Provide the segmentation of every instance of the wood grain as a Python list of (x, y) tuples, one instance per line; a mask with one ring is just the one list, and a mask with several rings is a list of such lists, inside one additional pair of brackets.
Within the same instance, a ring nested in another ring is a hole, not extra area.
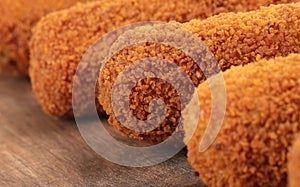
[(108, 186), (203, 186), (192, 170), (186, 158), (186, 151), (182, 151), (172, 159), (155, 166), (142, 168), (133, 168), (120, 166), (112, 163), (104, 159), (89, 148), (80, 135), (74, 120), (68, 119), (55, 119), (44, 114), (37, 103), (32, 93), (29, 80), (25, 79), (0, 76), (0, 186)]

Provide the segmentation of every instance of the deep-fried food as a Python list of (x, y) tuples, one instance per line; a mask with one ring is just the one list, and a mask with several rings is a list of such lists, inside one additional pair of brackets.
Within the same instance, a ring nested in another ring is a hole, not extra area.
[(30, 38), (31, 34), (31, 29), (41, 17), (51, 12), (72, 6), (78, 2), (86, 2), (92, 0), (60, 0), (56, 1), (38, 0), (1, 0), (0, 3), (0, 69), (0, 73), (28, 75), (29, 57), (29, 49), (28, 42)]
[[(220, 69), (224, 71), (232, 66), (243, 65), (253, 62), (262, 58), (270, 58), (278, 56), (285, 56), (291, 53), (300, 53), (300, 4), (294, 4), (276, 5), (268, 7), (264, 7), (259, 10), (245, 13), (227, 13), (212, 17), (205, 20), (195, 20), (182, 24), (176, 24), (192, 32), (207, 44), (213, 54), (219, 63)], [(180, 104), (175, 96), (176, 94), (168, 84), (150, 78), (139, 82), (132, 92), (129, 99), (132, 112), (138, 119), (145, 120), (149, 115), (149, 102), (155, 98), (164, 98), (172, 109), (168, 111), (166, 118), (162, 124), (157, 128), (151, 131), (142, 133), (134, 130), (134, 127), (139, 125), (129, 119), (126, 119), (131, 128), (123, 125), (116, 116), (112, 108), (112, 89), (119, 74), (130, 64), (138, 60), (149, 57), (156, 57), (166, 59), (182, 67), (191, 78), (195, 86), (206, 80), (203, 72), (208, 70), (196, 68), (192, 59), (187, 57), (177, 49), (172, 47), (154, 43), (146, 43), (134, 45), (124, 49), (108, 61), (98, 82), (98, 100), (109, 116), (110, 124), (127, 136), (133, 138), (158, 142), (162, 141), (171, 135), (179, 121), (180, 115)], [(122, 110), (121, 118), (128, 118), (125, 109), (127, 104), (122, 101), (122, 98), (114, 98), (119, 105), (118, 110)], [(147, 28), (139, 37), (134, 31), (134, 36), (127, 36), (124, 38), (146, 38)], [(162, 31), (162, 29), (151, 28), (151, 33), (157, 32), (157, 37), (162, 33), (176, 31)], [(137, 75), (144, 73), (148, 73), (147, 67), (135, 70)], [(178, 36), (177, 33), (174, 37), (174, 42), (180, 42), (184, 36)], [(168, 67), (162, 66), (161, 69), (168, 69)], [(211, 68), (212, 64), (207, 67)]]
[[(105, 1), (86, 4), (80, 4), (72, 8), (54, 13), (47, 16), (41, 20), (34, 30), (34, 34), (32, 38), (30, 48), (31, 55), (30, 66), (31, 66), (30, 75), (34, 91), (45, 112), (55, 116), (64, 116), (72, 113), (72, 90), (73, 78), (78, 64), (85, 51), (98, 39), (107, 32), (130, 23), (141, 21), (166, 21), (175, 20), (181, 22), (189, 21), (194, 18), (204, 18), (221, 12), (234, 11), (246, 11), (256, 9), (261, 5), (265, 5), (289, 2), (295, 0), (252, 0), (232, 1), (178, 0), (165, 1), (161, 0), (132, 0), (128, 1), (120, 0), (114, 1)], [(267, 49), (261, 49), (263, 54)], [(287, 24), (281, 23), (285, 26)], [(279, 29), (273, 28), (277, 31)]]
[(203, 83), (197, 88), (199, 101), (199, 105), (191, 103), (187, 106), (187, 112), (191, 113), (198, 107), (200, 107), (200, 113), (198, 125), (194, 135), (191, 124), (197, 119), (186, 118), (184, 123), (187, 138), (192, 136), (191, 140), (187, 142), (188, 154), (188, 159), (192, 166), (199, 174), (201, 179), (209, 186), (285, 186), (287, 182), (287, 157), (288, 149), (292, 144), (296, 134), (300, 132), (300, 54), (294, 54), (284, 58), (282, 57), (270, 60), (263, 60), (243, 66), (233, 67), (229, 70), (223, 73), (227, 92), (225, 116), (222, 127), (216, 139), (210, 147), (204, 152), (199, 152), (199, 144), (206, 128), (211, 114), (211, 95), (207, 82)]

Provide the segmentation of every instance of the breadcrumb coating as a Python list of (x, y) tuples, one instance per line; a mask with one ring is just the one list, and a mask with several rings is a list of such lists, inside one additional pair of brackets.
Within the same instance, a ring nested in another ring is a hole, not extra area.
[(39, 20), (42, 17), (48, 13), (65, 8), (67, 8), (79, 2), (86, 2), (92, 0), (59, 0), (55, 1), (35, 0), (0, 0), (0, 39), (0, 73), (13, 74), (28, 75), (29, 57), (29, 48), (28, 44), (31, 34), (31, 29)]
[[(225, 71), (232, 66), (240, 65), (244, 65), (264, 58), (268, 59), (278, 56), (286, 56), (291, 53), (300, 53), (300, 3), (292, 4), (273, 5), (268, 7), (264, 7), (256, 11), (241, 13), (230, 13), (222, 14), (203, 20), (193, 20), (183, 24), (172, 22), (177, 25), (192, 32), (206, 44), (214, 55), (218, 62), (221, 70)], [(145, 120), (149, 115), (149, 102), (158, 97), (169, 98), (171, 102), (167, 103), (172, 110), (167, 115), (163, 123), (157, 128), (148, 132), (142, 132), (131, 130), (139, 124), (127, 122), (133, 126), (129, 128), (120, 123), (113, 111), (112, 106), (112, 89), (118, 74), (124, 70), (127, 66), (135, 61), (148, 57), (157, 57), (169, 60), (180, 66), (192, 79), (194, 85), (198, 85), (206, 79), (203, 73), (195, 64), (192, 59), (176, 49), (172, 47), (159, 44), (146, 43), (132, 46), (124, 49), (110, 59), (102, 71), (103, 72), (98, 82), (98, 99), (109, 116), (109, 123), (125, 135), (129, 137), (141, 140), (147, 140), (155, 142), (160, 142), (170, 136), (176, 129), (181, 115), (178, 100), (171, 96), (174, 92), (169, 85), (149, 79), (138, 83), (131, 93), (130, 100), (130, 105), (132, 112), (138, 119)], [(185, 36), (177, 36), (177, 33), (173, 41), (180, 41)], [(147, 66), (142, 71), (137, 69), (135, 74), (140, 74), (147, 71)], [(158, 33), (163, 32), (159, 29), (152, 28), (151, 33)], [(123, 100), (119, 100), (119, 111), (126, 107), (121, 105)], [(139, 36), (134, 32), (134, 38), (146, 38), (146, 35)], [(168, 70), (168, 66), (160, 68)], [(126, 113), (120, 117), (126, 117)], [(173, 31), (162, 31), (164, 32), (171, 32)], [(162, 93), (158, 96), (156, 93)], [(146, 93), (154, 93), (151, 95)]]
[(39, 102), (42, 106), (45, 112), (54, 116), (63, 116), (71, 113), (72, 109), (72, 90), (73, 78), (78, 64), (85, 51), (98, 39), (104, 34), (117, 28), (134, 22), (143, 21), (168, 21), (175, 20), (181, 22), (185, 22), (195, 18), (203, 19), (222, 12), (237, 11), (247, 11), (255, 9), (263, 5), (292, 2), (298, 0), (230, 0), (226, 1), (220, 0), (215, 1), (207, 0), (172, 0), (168, 1), (158, 0), (130, 0), (126, 1), (122, 0), (106, 1), (84, 4), (80, 4), (67, 10), (61, 11), (48, 15), (39, 22), (35, 28), (30, 47), (31, 56), (30, 65), (30, 76), (33, 88)]
[(187, 112), (193, 113), (196, 107), (200, 107), (200, 115), (196, 131), (193, 133), (191, 124), (198, 118), (186, 118), (184, 123), (185, 125), (186, 138), (192, 136), (191, 140), (187, 142), (188, 155), (188, 159), (194, 169), (198, 172), (201, 179), (209, 186), (276, 186), (286, 186), (287, 182), (287, 155), (289, 146), (291, 146), (295, 136), (300, 130), (300, 54), (293, 54), (286, 57), (282, 57), (270, 60), (263, 60), (243, 66), (233, 67), (229, 70), (223, 73), (227, 92), (225, 117), (220, 132), (212, 145), (205, 152), (199, 152), (199, 144), (206, 128), (211, 114), (211, 94), (207, 82), (203, 83), (197, 88), (199, 104), (190, 103), (187, 107)]
[(300, 185), (300, 137), (298, 134), (292, 146), (293, 147), (289, 150), (288, 161), (288, 186), (291, 187), (299, 187)]

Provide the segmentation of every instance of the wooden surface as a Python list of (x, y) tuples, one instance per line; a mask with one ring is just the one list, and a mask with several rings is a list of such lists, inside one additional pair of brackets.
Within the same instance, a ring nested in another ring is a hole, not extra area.
[(104, 159), (91, 150), (81, 137), (74, 121), (70, 119), (55, 119), (44, 114), (37, 103), (31, 91), (29, 80), (20, 78), (0, 77), (0, 186), (89, 186), (203, 186), (195, 175), (186, 159), (186, 151), (182, 151), (172, 159), (155, 166), (143, 168), (133, 168), (120, 166), (112, 163)]

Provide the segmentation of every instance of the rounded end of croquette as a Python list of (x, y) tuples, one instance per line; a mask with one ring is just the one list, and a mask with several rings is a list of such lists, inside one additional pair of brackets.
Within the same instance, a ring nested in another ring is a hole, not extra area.
[[(139, 26), (126, 32), (119, 37), (114, 44), (111, 49), (118, 49), (124, 42), (127, 46), (119, 51), (107, 61), (101, 72), (98, 82), (98, 100), (109, 116), (109, 123), (126, 136), (132, 138), (155, 143), (159, 143), (167, 139), (175, 133), (182, 133), (181, 112), (193, 93), (194, 85), (198, 85), (202, 81), (204, 76), (203, 71), (210, 75), (216, 72), (217, 61), (213, 64), (209, 64), (213, 58), (206, 45), (196, 38), (189, 32), (171, 24), (161, 23), (154, 23), (150, 25)], [(152, 114), (160, 109), (160, 105), (151, 110), (151, 102), (156, 99), (160, 99), (165, 103), (166, 114)], [(202, 61), (202, 70), (191, 57), (184, 52), (188, 51)], [(150, 120), (156, 117), (162, 117), (162, 123), (155, 119), (155, 123), (151, 123)], [(183, 135), (178, 138), (181, 144)], [(156, 127), (149, 130), (152, 125)], [(116, 96), (116, 92), (121, 93)], [(132, 40), (134, 44), (131, 45)]]
[[(92, 11), (94, 3), (96, 8), (101, 6), (101, 2), (97, 2), (86, 5), (79, 3), (72, 8), (51, 13), (41, 19), (34, 28), (32, 37), (30, 41), (30, 50), (31, 54), (29, 74), (31, 81), (33, 90), (44, 111), (50, 115), (60, 117), (73, 115), (72, 110), (72, 89), (73, 81), (77, 66), (84, 52), (92, 43), (98, 39), (98, 35), (95, 37), (93, 32), (88, 32), (87, 28), (95, 28), (95, 25), (102, 21), (93, 19), (95, 15), (86, 16), (87, 13)], [(94, 20), (94, 22), (88, 21), (86, 20)]]
[(223, 125), (212, 145), (204, 152), (199, 152), (199, 146), (211, 116), (211, 96), (207, 82), (201, 84), (198, 88), (199, 105), (191, 103), (187, 106), (187, 110), (192, 113), (195, 108), (200, 108), (200, 114), (198, 124), (195, 131), (192, 131), (195, 127), (189, 125), (195, 122), (188, 118), (184, 120), (185, 133), (187, 137), (192, 136), (191, 140), (187, 142), (188, 154), (188, 159), (195, 171), (199, 173), (200, 179), (210, 186), (279, 186), (287, 183), (287, 155), (288, 149), (294, 139), (295, 134), (300, 131), (299, 120), (300, 122), (300, 101), (299, 97), (300, 93), (300, 55), (294, 54), (284, 58), (278, 58), (269, 61), (263, 60), (241, 67), (233, 67), (229, 70), (223, 73), (226, 87), (227, 103)]

